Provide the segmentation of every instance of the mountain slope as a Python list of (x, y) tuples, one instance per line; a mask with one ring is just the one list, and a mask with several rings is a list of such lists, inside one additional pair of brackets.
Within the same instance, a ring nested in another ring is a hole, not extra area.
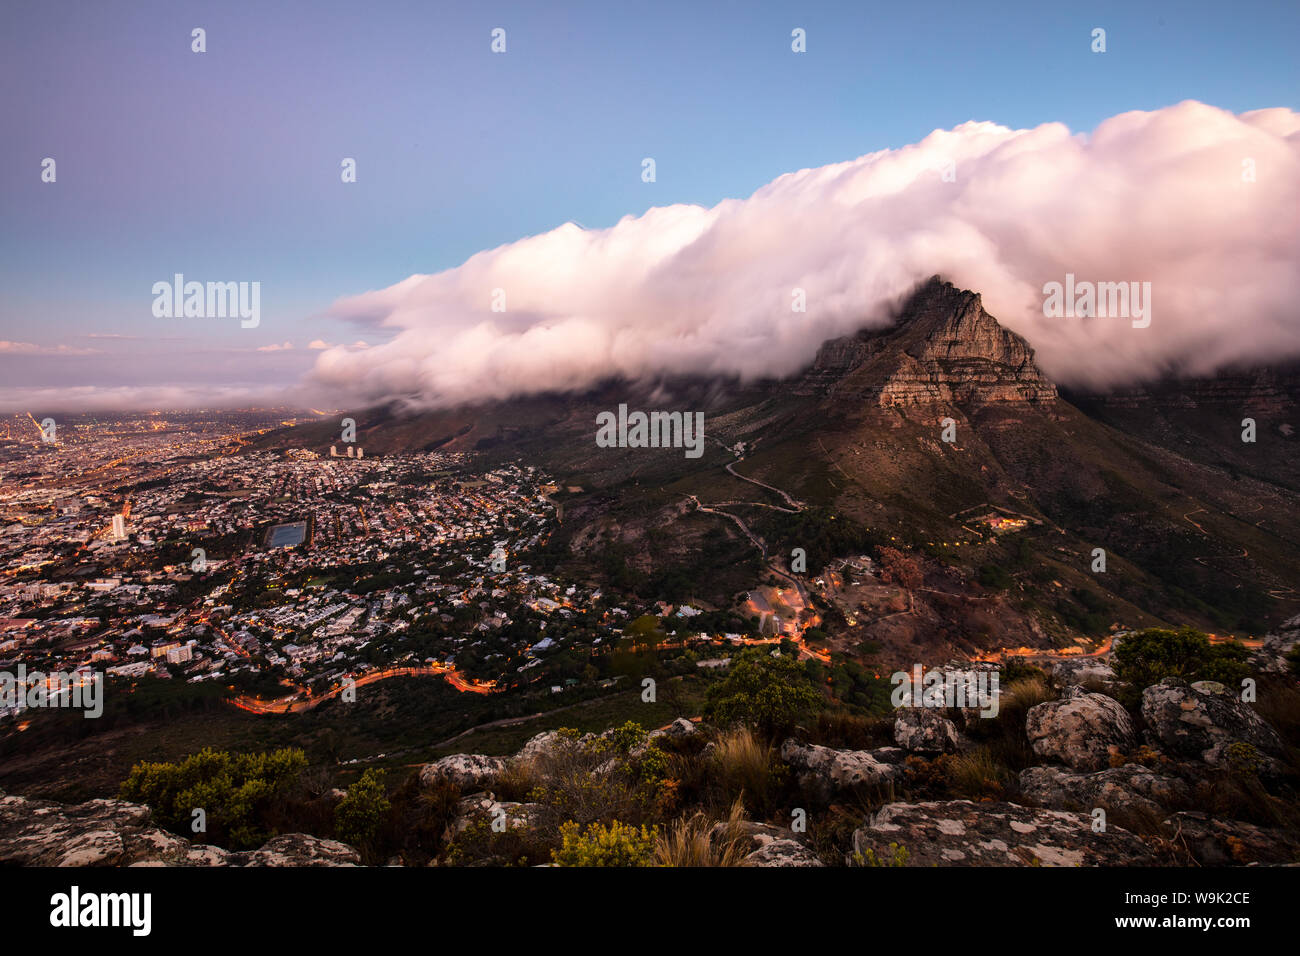
[[(985, 311), (979, 297), (934, 277), (918, 287), (891, 327), (825, 342), (811, 368), (793, 380), (750, 383), (692, 380), (608, 384), (587, 394), (546, 396), (404, 418), (382, 411), (356, 416), (367, 455), (437, 447), (535, 463), (582, 492), (566, 496), (565, 521), (551, 558), (574, 572), (599, 575), (627, 566), (656, 597), (681, 598), (684, 578), (691, 596), (722, 604), (810, 538), (894, 545), (921, 558), (927, 581), (912, 611), (855, 633), (904, 654), (916, 642), (961, 652), (1022, 643), (1045, 645), (1103, 631), (1106, 624), (1192, 623), (1206, 628), (1257, 633), (1297, 611), (1300, 564), (1300, 498), (1295, 485), (1294, 393), (1284, 382), (1245, 393), (1230, 383), (1199, 386), (1219, 395), (1220, 411), (1202, 418), (1183, 390), (1154, 388), (1112, 401), (1080, 400), (1091, 415), (1065, 400), (1034, 362), (1032, 348)], [(595, 416), (622, 403), (634, 409), (704, 411), (708, 440), (702, 457), (687, 458), (680, 449), (598, 448)], [(1239, 432), (1222, 424), (1241, 418), (1240, 405), (1259, 418), (1258, 442), (1242, 452)], [(1011, 534), (978, 522), (992, 508), (1026, 523)], [(327, 446), (326, 436), (298, 429), (273, 441)], [(745, 479), (756, 479), (805, 503), (803, 513), (792, 517), (782, 496)], [(1106, 550), (1106, 572), (1092, 572), (1094, 548)], [(944, 418), (956, 425), (955, 442), (941, 440)], [(831, 533), (837, 519), (861, 533)], [(743, 441), (743, 459), (730, 450)]]

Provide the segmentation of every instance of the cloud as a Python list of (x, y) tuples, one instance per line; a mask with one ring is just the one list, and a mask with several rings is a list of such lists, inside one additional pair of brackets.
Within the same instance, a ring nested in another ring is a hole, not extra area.
[(337, 345), (329, 343), (321, 339), (315, 339), (309, 343), (308, 348), (312, 350), (347, 349), (356, 350), (370, 348), (369, 344), (363, 340), (356, 341), (351, 346)]
[(83, 348), (77, 348), (65, 345), (45, 346), (33, 343), (0, 340), (0, 355), (50, 355), (55, 356), (62, 355), (75, 356), (99, 354), (100, 350)]
[(294, 350), (292, 342), (286, 340), (283, 344), (271, 344), (258, 347), (255, 351), (262, 352), (268, 352)]
[(307, 395), (298, 388), (290, 389), (258, 383), (226, 384), (99, 385), (40, 387), (0, 387), (0, 412), (29, 412), (38, 415), (55, 412), (79, 414), (130, 409), (172, 410), (176, 409), (274, 407), (304, 407)]
[[(637, 378), (669, 374), (790, 375), (807, 365), (824, 339), (891, 321), (891, 310), (918, 280), (935, 273), (983, 294), (986, 309), (1031, 342), (1046, 373), (1062, 384), (1102, 386), (1151, 378), (1173, 368), (1195, 373), (1300, 354), (1300, 115), (1285, 108), (1233, 114), (1192, 100), (1156, 111), (1120, 113), (1085, 136), (1054, 122), (1023, 131), (979, 121), (932, 133), (917, 144), (781, 176), (746, 199), (724, 201), (709, 209), (690, 205), (658, 207), (604, 229), (587, 230), (573, 224), (474, 255), (459, 267), (337, 301), (330, 315), (393, 331), (391, 340), (360, 352), (331, 347), (318, 357), (309, 381), (358, 401), (403, 400), (414, 407), (431, 407), (552, 389), (580, 389), (614, 374)], [(1044, 285), (1071, 273), (1079, 280), (1152, 282), (1152, 323), (1135, 329), (1127, 319), (1049, 319), (1043, 315)], [(792, 289), (806, 290), (807, 313), (792, 312)], [(504, 296), (505, 312), (492, 312), (494, 298)]]

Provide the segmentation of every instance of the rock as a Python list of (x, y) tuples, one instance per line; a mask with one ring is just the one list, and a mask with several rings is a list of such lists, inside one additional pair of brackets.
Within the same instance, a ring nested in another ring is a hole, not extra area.
[(299, 833), (276, 836), (257, 850), (233, 855), (232, 865), (279, 867), (357, 866), (361, 861), (357, 851), (344, 843)]
[(1191, 790), (1183, 780), (1133, 763), (1093, 773), (1081, 773), (1054, 766), (1027, 767), (1019, 776), (1020, 788), (1024, 796), (1045, 807), (1060, 810), (1075, 810), (1087, 813), (1098, 806), (1107, 812), (1144, 813), (1161, 818), (1168, 810), (1191, 804)]
[(584, 748), (591, 740), (595, 739), (593, 735), (588, 734), (576, 739), (570, 735), (563, 734), (558, 731), (545, 731), (528, 740), (515, 756), (515, 761), (525, 763), (545, 758), (550, 758), (563, 754), (575, 754)]
[(1137, 736), (1131, 719), (1119, 702), (1102, 694), (1083, 692), (1079, 687), (1070, 687), (1065, 698), (1036, 705), (1027, 712), (1026, 730), (1033, 752), (1042, 759), (1060, 762), (1076, 769), (1100, 770), (1109, 766), (1111, 755), (1132, 750), (1137, 745)]
[(440, 780), (449, 781), (467, 792), (483, 790), (491, 786), (497, 776), (505, 770), (508, 764), (506, 758), (481, 755), (456, 754), (444, 757), (432, 763), (423, 765), (418, 773), (421, 786), (429, 787)]
[(1145, 689), (1142, 696), (1141, 712), (1151, 741), (1171, 754), (1189, 757), (1218, 759), (1228, 744), (1248, 743), (1262, 754), (1278, 757), (1283, 754), (1283, 745), (1279, 734), (1233, 693), (1219, 683), (1204, 681), (1189, 685), (1182, 679), (1171, 677)]
[(803, 744), (789, 738), (782, 746), (780, 754), (782, 760), (795, 769), (801, 786), (823, 799), (828, 799), (864, 785), (877, 785), (890, 782), (900, 777), (903, 772), (899, 766), (884, 763), (867, 751), (837, 750), (816, 745)]
[(925, 753), (950, 753), (958, 750), (959, 740), (957, 730), (954, 723), (937, 710), (920, 707), (899, 708), (894, 725), (894, 738), (899, 747), (909, 751)]
[(0, 865), (62, 866), (260, 866), (356, 865), (360, 860), (357, 851), (347, 845), (302, 834), (276, 836), (256, 851), (234, 852), (208, 845), (194, 844), (180, 836), (153, 826), (149, 807), (118, 800), (97, 799), (74, 805), (9, 796), (0, 798)]
[(1244, 865), (1252, 863), (1271, 864), (1300, 863), (1300, 836), (1284, 830), (1265, 828), (1248, 822), (1222, 819), (1198, 812), (1181, 812), (1173, 815), (1164, 822), (1178, 832), (1173, 842), (1184, 844), (1195, 860), (1204, 866)]
[(123, 801), (96, 799), (75, 806), (14, 796), (0, 797), (0, 865), (61, 866), (126, 866), (139, 863), (155, 863), (161, 865), (225, 865), (229, 853), (219, 848), (193, 845), (182, 838), (151, 825), (151, 812), (148, 807)]
[(679, 717), (668, 726), (664, 732), (667, 736), (674, 737), (683, 737), (696, 733), (697, 729), (694, 723), (688, 719)]
[(993, 403), (1050, 403), (1058, 397), (1055, 387), (1036, 366), (1033, 350), (1022, 337), (1004, 328), (984, 309), (979, 294), (961, 290), (935, 276), (918, 287), (902, 308), (896, 324), (881, 330), (866, 330), (822, 344), (811, 368), (788, 386), (794, 394), (826, 394), (885, 407), (898, 405), (977, 406)]
[(1095, 683), (1110, 687), (1121, 683), (1111, 666), (1095, 658), (1072, 659), (1066, 658), (1053, 661), (1050, 666), (1051, 673), (1062, 686), (1073, 686), (1088, 683)]
[(718, 822), (710, 831), (710, 842), (719, 843), (732, 834), (734, 828), (740, 830), (749, 841), (748, 847), (752, 851), (761, 848), (769, 843), (780, 840), (797, 841), (791, 830), (753, 821), (741, 820), (734, 824), (727, 822)]
[(825, 865), (818, 859), (814, 853), (802, 844), (790, 839), (776, 839), (768, 842), (745, 857), (740, 865), (748, 867), (821, 867)]
[(450, 826), (453, 835), (458, 835), (472, 824), (478, 822), (486, 822), (490, 824), (504, 813), (506, 829), (532, 828), (537, 825), (545, 808), (540, 804), (497, 801), (488, 793), (464, 798), (458, 802), (455, 816)]
[(747, 842), (748, 852), (741, 862), (740, 866), (775, 867), (820, 867), (825, 865), (812, 851), (808, 849), (795, 833), (789, 829), (753, 821), (743, 820), (736, 823), (722, 822), (715, 825), (710, 832), (710, 841), (717, 844), (731, 837), (738, 830)]
[(1253, 669), (1269, 673), (1291, 673), (1291, 666), (1286, 656), (1300, 640), (1300, 614), (1280, 624), (1276, 632), (1271, 632), (1264, 637), (1261, 647), (1256, 650), (1250, 659)]
[(904, 763), (908, 755), (907, 751), (900, 747), (887, 746), (885, 747), (875, 748), (868, 752), (875, 760), (881, 763), (895, 765), (900, 765)]
[(1020, 806), (1008, 803), (978, 803), (962, 800), (913, 804), (895, 803), (882, 807), (853, 836), (854, 853), (865, 855), (869, 848), (879, 860), (890, 860), (894, 854), (888, 844), (899, 844), (907, 850), (907, 866), (1135, 866), (1154, 864), (1154, 854), (1136, 835), (1112, 825), (1103, 833), (1093, 832), (1089, 815)]

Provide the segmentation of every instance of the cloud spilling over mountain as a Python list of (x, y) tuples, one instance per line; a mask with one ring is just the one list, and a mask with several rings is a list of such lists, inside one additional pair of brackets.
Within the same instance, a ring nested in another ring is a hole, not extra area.
[[(1284, 108), (1233, 114), (1192, 100), (1156, 111), (1121, 113), (1082, 135), (1054, 122), (1023, 131), (979, 121), (932, 133), (920, 143), (778, 178), (749, 197), (706, 208), (684, 205), (661, 206), (598, 231), (570, 225), (477, 254), (459, 267), (337, 301), (330, 314), (394, 332), (388, 342), (362, 351), (331, 348), (319, 356), (310, 381), (340, 399), (369, 402), (397, 399), (415, 407), (434, 407), (556, 389), (582, 388), (614, 375), (639, 378), (687, 374), (787, 376), (810, 364), (821, 341), (864, 327), (890, 323), (896, 306), (918, 281), (935, 273), (983, 295), (986, 309), (1033, 344), (1045, 372), (1061, 384), (1101, 387), (1153, 378), (1173, 369), (1193, 374), (1300, 354), (1300, 114)], [(1144, 329), (1121, 317), (1045, 317), (1044, 286), (1071, 275), (1079, 282), (1151, 282), (1151, 323)], [(806, 297), (806, 311), (796, 311), (797, 289)]]

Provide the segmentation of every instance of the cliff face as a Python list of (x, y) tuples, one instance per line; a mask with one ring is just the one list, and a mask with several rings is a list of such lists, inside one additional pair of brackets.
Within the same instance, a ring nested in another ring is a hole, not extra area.
[(920, 287), (905, 305), (895, 326), (884, 330), (864, 331), (823, 344), (815, 361), (796, 386), (797, 393), (826, 395), (838, 399), (864, 400), (877, 405), (975, 405), (991, 403), (1044, 403), (1057, 399), (1056, 387), (1036, 367), (1033, 350), (1024, 339), (1001, 326), (983, 307), (979, 294), (960, 290), (936, 276)]

